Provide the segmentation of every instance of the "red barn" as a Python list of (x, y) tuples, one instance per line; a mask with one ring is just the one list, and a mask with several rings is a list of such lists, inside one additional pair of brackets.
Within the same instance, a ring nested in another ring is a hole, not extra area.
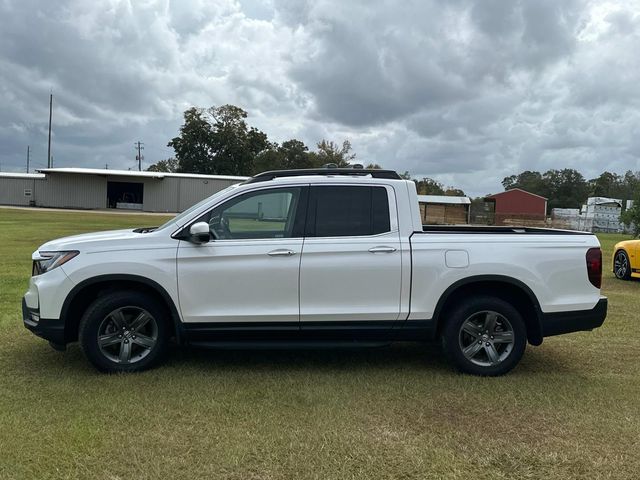
[(518, 188), (514, 188), (509, 190), (486, 197), (485, 201), (495, 203), (495, 225), (512, 224), (544, 224), (546, 216), (547, 204), (547, 198), (526, 191)]

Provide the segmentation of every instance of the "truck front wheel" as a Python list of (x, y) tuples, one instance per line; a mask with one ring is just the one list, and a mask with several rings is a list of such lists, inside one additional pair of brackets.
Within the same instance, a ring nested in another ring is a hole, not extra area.
[(105, 372), (128, 372), (144, 370), (156, 364), (165, 354), (168, 344), (168, 313), (151, 297), (141, 292), (115, 291), (100, 297), (92, 303), (84, 314), (79, 327), (79, 340), (81, 347), (89, 361), (99, 370)]
[(478, 296), (469, 298), (459, 305), (448, 311), (441, 339), (445, 352), (454, 365), (462, 372), (482, 376), (497, 376), (507, 373), (517, 365), (524, 353), (526, 346), (526, 328), (521, 315), (511, 304), (499, 298), (487, 296)]

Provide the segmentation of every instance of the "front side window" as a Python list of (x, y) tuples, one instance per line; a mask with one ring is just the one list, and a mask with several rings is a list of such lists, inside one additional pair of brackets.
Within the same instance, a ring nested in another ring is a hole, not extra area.
[(238, 185), (234, 184), (202, 200), (189, 208), (168, 221), (158, 228), (158, 230), (162, 229), (170, 225), (176, 224), (180, 226), (184, 225), (186, 219), (194, 212), (207, 203), (212, 202), (215, 198), (223, 196), (238, 187)]
[(390, 231), (390, 220), (388, 196), (385, 187), (353, 186), (320, 186), (311, 188), (310, 209), (309, 236), (322, 237), (374, 235)]
[(218, 240), (241, 239), (288, 238), (299, 236), (296, 228), (296, 215), (300, 201), (301, 187), (264, 190), (248, 193), (235, 198), (215, 208), (198, 221), (208, 221), (213, 237)]

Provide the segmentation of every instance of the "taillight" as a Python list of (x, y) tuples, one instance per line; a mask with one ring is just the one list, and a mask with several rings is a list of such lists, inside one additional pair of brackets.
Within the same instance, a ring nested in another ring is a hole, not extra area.
[(590, 282), (597, 288), (601, 288), (602, 272), (602, 253), (600, 248), (590, 248), (586, 254), (586, 261), (588, 277)]

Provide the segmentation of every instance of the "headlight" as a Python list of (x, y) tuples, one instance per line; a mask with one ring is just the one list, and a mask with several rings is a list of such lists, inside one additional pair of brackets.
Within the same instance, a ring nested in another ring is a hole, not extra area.
[(79, 251), (68, 251), (48, 252), (42, 251), (44, 252), (38, 252), (38, 257), (33, 259), (32, 275), (34, 276), (42, 274), (54, 269), (64, 264), (79, 254)]

